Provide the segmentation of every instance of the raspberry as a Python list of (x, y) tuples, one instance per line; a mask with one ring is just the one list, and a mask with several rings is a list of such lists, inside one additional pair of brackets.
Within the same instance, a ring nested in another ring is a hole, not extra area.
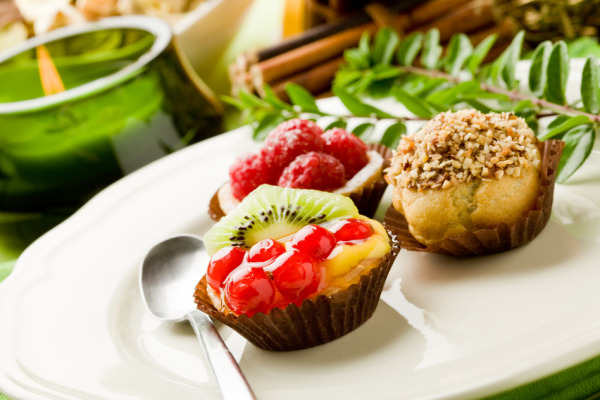
[(323, 151), (335, 157), (343, 163), (346, 173), (346, 179), (350, 179), (353, 176), (368, 163), (367, 146), (356, 136), (340, 128), (334, 128), (323, 133), (322, 137), (324, 141)]
[(229, 169), (230, 183), (233, 195), (236, 199), (241, 201), (247, 195), (262, 184), (276, 184), (279, 175), (274, 173), (267, 165), (260, 154), (252, 153), (245, 153), (237, 158)]
[(274, 170), (280, 172), (299, 155), (313, 151), (322, 151), (324, 142), (321, 136), (323, 132), (314, 122), (308, 120), (294, 119), (283, 123), (273, 130), (265, 140), (263, 147), (261, 151), (266, 163)]
[(287, 166), (279, 178), (278, 185), (282, 187), (322, 190), (325, 191), (331, 191), (337, 188), (342, 187), (345, 183), (345, 172), (343, 164), (333, 156), (319, 152), (310, 152), (299, 156), (291, 163)]

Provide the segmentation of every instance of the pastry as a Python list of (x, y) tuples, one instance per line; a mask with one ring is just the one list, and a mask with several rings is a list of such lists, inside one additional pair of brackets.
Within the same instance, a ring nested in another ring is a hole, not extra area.
[[(512, 248), (526, 243), (539, 233), (547, 221), (550, 209), (546, 210), (534, 229), (517, 239), (514, 235), (497, 236), (495, 241), (488, 235), (506, 231), (523, 222), (533, 211), (540, 211), (549, 203), (542, 198), (549, 197), (551, 203), (556, 167), (562, 146), (557, 141), (541, 144), (524, 120), (511, 113), (494, 113), (484, 114), (475, 110), (462, 110), (454, 113), (448, 112), (439, 114), (414, 134), (405, 137), (401, 140), (386, 174), (386, 180), (394, 186), (393, 207), (405, 220), (409, 233), (416, 242), (416, 249), (458, 255), (487, 254)], [(471, 234), (487, 231), (486, 244)], [(548, 145), (554, 149), (543, 153), (549, 157), (545, 161), (541, 152)], [(455, 244), (460, 237), (461, 245)]]
[(241, 154), (234, 162), (229, 171), (230, 181), (222, 186), (213, 197), (209, 209), (209, 213), (213, 219), (217, 220), (234, 210), (242, 199), (262, 184), (277, 185), (283, 187), (319, 190), (342, 194), (352, 198), (363, 215), (373, 216), (386, 186), (382, 173), (392, 153), (383, 145), (366, 145), (356, 136), (340, 128), (335, 128), (324, 132), (311, 120), (293, 119), (280, 125), (269, 134), (259, 152)]
[(211, 259), (206, 274), (197, 285), (195, 297), (199, 309), (230, 326), (259, 347), (271, 350), (292, 350), (310, 347), (331, 341), (349, 332), (370, 318), (376, 307), (387, 274), (399, 249), (390, 239), (386, 231), (380, 223), (360, 215), (356, 207), (348, 197), (316, 190), (292, 189), (268, 185), (262, 185), (243, 200), (234, 211), (219, 221), (203, 238)]

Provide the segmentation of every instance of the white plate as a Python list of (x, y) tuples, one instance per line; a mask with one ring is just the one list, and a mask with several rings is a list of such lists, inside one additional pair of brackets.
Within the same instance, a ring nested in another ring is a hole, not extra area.
[[(554, 216), (542, 234), (527, 246), (503, 254), (466, 260), (402, 251), (390, 274), (380, 304), (372, 319), (352, 333), (326, 345), (296, 352), (276, 353), (259, 350), (226, 327), (219, 327), (260, 399), (306, 399), (475, 398), (505, 390), (558, 371), (600, 354), (600, 270), (597, 266), (600, 255), (600, 154), (596, 151), (568, 185), (556, 187)], [(226, 178), (228, 167), (236, 155), (258, 144), (251, 142), (249, 129), (240, 129), (175, 153), (124, 178), (101, 193), (69, 219), (36, 242), (24, 252), (11, 276), (0, 286), (0, 392), (14, 399), (218, 399), (220, 394), (191, 328), (184, 324), (160, 324), (145, 313), (136, 281), (141, 261), (150, 246), (172, 234), (187, 232), (202, 234), (212, 225), (206, 213), (209, 198)]]

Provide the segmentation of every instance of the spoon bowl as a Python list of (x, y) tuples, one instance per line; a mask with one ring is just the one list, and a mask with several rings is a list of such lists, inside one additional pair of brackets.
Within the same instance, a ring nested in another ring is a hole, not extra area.
[(153, 317), (159, 320), (171, 322), (178, 322), (187, 319), (187, 314), (196, 308), (193, 299), (194, 287), (203, 275), (204, 266), (208, 265), (209, 258), (205, 250), (203, 242), (200, 238), (190, 235), (181, 235), (166, 240), (153, 247), (145, 258), (141, 274), (141, 283), (142, 293), (148, 310)]
[(179, 235), (166, 240), (153, 247), (148, 253), (143, 262), (140, 274), (140, 286), (145, 306), (151, 315), (156, 319), (167, 322), (177, 322), (188, 319), (203, 346), (224, 399), (231, 400), (247, 400), (256, 399), (239, 366), (220, 336), (209, 317), (196, 308), (193, 299), (194, 288), (202, 276), (209, 259), (202, 239), (193, 235)]

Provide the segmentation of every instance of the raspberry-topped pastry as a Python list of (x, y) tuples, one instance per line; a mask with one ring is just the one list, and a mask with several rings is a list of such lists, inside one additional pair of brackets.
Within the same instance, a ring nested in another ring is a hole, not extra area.
[[(292, 189), (263, 185), (246, 197), (234, 211), (222, 219), (205, 235), (204, 240), (211, 259), (205, 276), (198, 285), (195, 296), (199, 309), (229, 325), (258, 346), (272, 350), (291, 350), (309, 347), (330, 341), (348, 332), (364, 322), (372, 315), (379, 298), (384, 282), (398, 250), (392, 243), (386, 231), (380, 223), (360, 215), (352, 201), (345, 196), (313, 190)], [(299, 330), (306, 331), (305, 335), (296, 335)]]
[(368, 146), (353, 134), (342, 129), (336, 128), (323, 132), (320, 127), (310, 120), (294, 119), (282, 123), (269, 134), (259, 152), (242, 154), (235, 161), (229, 170), (230, 181), (219, 189), (211, 203), (210, 214), (216, 220), (232, 211), (244, 197), (262, 184), (268, 184), (291, 188), (319, 190), (342, 194), (351, 197), (363, 214), (372, 216), (386, 187), (382, 172), (392, 153), (384, 146), (372, 145)]

